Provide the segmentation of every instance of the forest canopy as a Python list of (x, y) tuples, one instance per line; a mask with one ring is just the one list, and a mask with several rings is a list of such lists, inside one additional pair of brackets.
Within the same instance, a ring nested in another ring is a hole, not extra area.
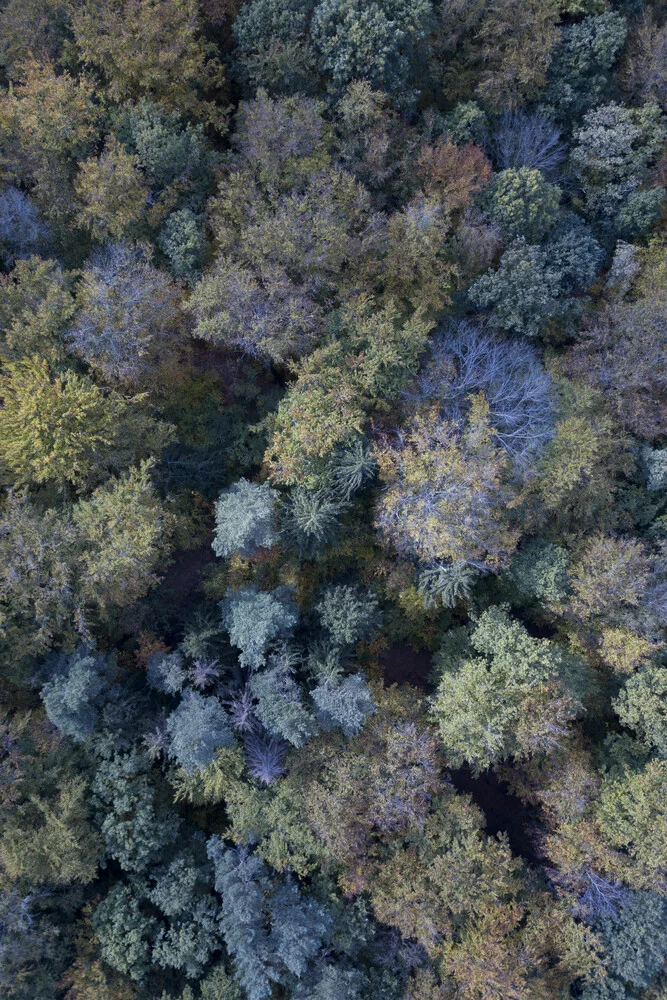
[(0, 995), (7, 1000), (667, 1000), (667, 6), (656, 0), (0, 0)]

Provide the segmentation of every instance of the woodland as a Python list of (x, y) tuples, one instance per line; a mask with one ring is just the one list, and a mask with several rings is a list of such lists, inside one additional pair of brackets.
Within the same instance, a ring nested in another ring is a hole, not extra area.
[(663, 0), (0, 0), (0, 997), (20, 1000), (667, 1000), (667, 3)]

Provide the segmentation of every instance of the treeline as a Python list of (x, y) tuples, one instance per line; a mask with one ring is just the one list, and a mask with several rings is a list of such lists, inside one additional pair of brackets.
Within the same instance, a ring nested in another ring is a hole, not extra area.
[[(667, 10), (660, 0), (78, 0), (0, 0), (0, 993), (9, 1000), (658, 1000), (667, 997), (667, 58)], [(483, 775), (519, 815), (511, 840), (484, 811)]]

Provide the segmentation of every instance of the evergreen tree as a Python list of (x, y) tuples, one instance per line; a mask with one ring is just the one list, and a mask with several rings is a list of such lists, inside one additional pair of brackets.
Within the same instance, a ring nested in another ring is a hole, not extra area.
[(229, 591), (221, 606), (223, 625), (229, 634), (231, 643), (241, 650), (240, 661), (243, 665), (255, 669), (261, 666), (271, 645), (278, 639), (290, 634), (296, 625), (298, 618), (289, 590), (282, 586), (270, 592), (260, 591), (253, 585)]
[(206, 767), (212, 762), (219, 747), (229, 747), (233, 741), (233, 735), (228, 718), (220, 703), (216, 698), (203, 696), (197, 692), (188, 690), (183, 696), (178, 706), (168, 717), (166, 726), (171, 739), (169, 753), (189, 775)]
[(243, 478), (221, 493), (216, 505), (216, 533), (212, 545), (217, 556), (226, 557), (236, 552), (245, 557), (253, 556), (261, 548), (269, 548), (277, 542), (278, 538), (275, 523), (275, 509), (278, 493), (267, 484), (254, 484)]
[(60, 655), (50, 669), (50, 679), (43, 686), (40, 694), (49, 718), (62, 732), (78, 741), (83, 741), (93, 731), (98, 718), (101, 703), (110, 683), (109, 666), (105, 657), (97, 655), (83, 647), (70, 656)]

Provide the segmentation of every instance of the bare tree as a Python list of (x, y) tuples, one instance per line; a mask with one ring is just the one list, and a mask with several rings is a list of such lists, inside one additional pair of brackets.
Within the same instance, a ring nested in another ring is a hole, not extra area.
[(79, 311), (68, 336), (72, 352), (80, 356), (107, 378), (134, 385), (146, 377), (160, 354), (166, 350), (180, 324), (177, 290), (168, 276), (150, 263), (150, 253), (146, 248), (121, 241), (106, 245), (91, 256), (84, 270), (78, 295)]
[(517, 467), (524, 470), (552, 435), (555, 417), (555, 408), (550, 377), (542, 365), (534, 348), (525, 342), (501, 339), (485, 332), (470, 322), (460, 321), (436, 336), (433, 341), (431, 358), (419, 380), (418, 397), (440, 402), (443, 418), (460, 424), (465, 417), (469, 395), (482, 391), (490, 407), (489, 419), (497, 441), (508, 453)]

